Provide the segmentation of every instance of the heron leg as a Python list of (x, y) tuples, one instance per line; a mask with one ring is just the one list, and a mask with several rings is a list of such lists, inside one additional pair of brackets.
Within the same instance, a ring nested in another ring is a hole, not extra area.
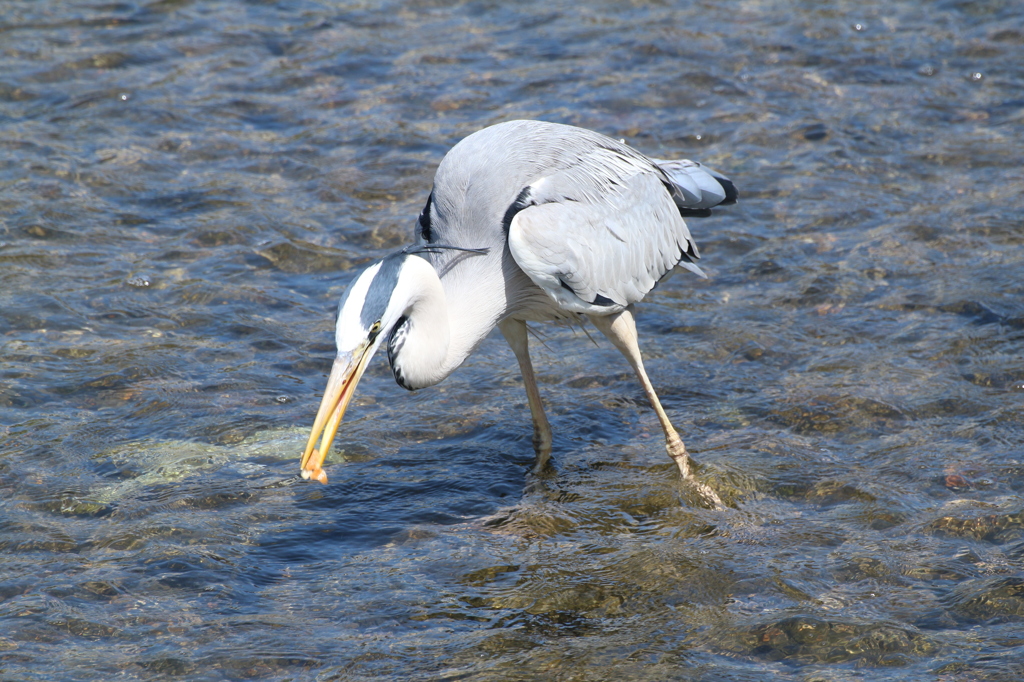
[(533, 471), (537, 475), (543, 470), (549, 459), (552, 447), (552, 431), (545, 414), (533, 369), (528, 347), (527, 325), (523, 320), (507, 319), (499, 323), (499, 328), (516, 356), (520, 369), (526, 391), (533, 422), (533, 443), (536, 454), (536, 461)]
[(691, 459), (686, 450), (683, 442), (665, 412), (644, 368), (638, 342), (638, 336), (631, 305), (621, 312), (606, 316), (590, 316), (591, 321), (615, 346), (628, 360), (644, 389), (649, 401), (656, 413), (665, 434), (667, 451), (678, 467), (683, 478), (693, 483), (701, 497), (719, 507), (723, 506), (720, 498), (710, 487), (697, 481), (693, 475)]

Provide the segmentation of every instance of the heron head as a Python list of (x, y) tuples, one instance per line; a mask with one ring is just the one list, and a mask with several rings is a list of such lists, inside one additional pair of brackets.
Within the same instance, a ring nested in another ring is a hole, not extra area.
[[(417, 276), (423, 268), (433, 269), (422, 258), (403, 251), (388, 256), (372, 264), (356, 277), (341, 300), (336, 329), (337, 355), (300, 464), (303, 477), (326, 482), (326, 475), (321, 468), (357, 385), (370, 359), (384, 340), (388, 338), (415, 302), (418, 295)], [(314, 446), (322, 434), (320, 448)]]

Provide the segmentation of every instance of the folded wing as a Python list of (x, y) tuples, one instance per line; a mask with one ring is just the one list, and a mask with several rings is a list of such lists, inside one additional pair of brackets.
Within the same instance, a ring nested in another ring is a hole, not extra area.
[(736, 190), (726, 178), (692, 161), (652, 161), (625, 148), (595, 147), (581, 155), (577, 163), (538, 180), (523, 189), (507, 213), (508, 243), (513, 257), (526, 274), (565, 310), (582, 313), (610, 314), (640, 300), (678, 265), (705, 277), (695, 263), (700, 255), (682, 215), (706, 215), (712, 206), (735, 201)]

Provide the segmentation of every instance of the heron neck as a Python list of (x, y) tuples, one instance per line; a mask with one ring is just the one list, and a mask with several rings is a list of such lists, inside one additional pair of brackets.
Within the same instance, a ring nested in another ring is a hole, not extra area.
[(450, 342), (443, 368), (445, 378), (458, 368), (494, 328), (504, 308), (505, 301), (503, 282), (496, 285), (483, 283), (487, 279), (479, 279), (467, 272), (450, 272), (441, 281), (445, 294), (448, 310), (448, 322), (451, 332)]
[(423, 388), (440, 382), (458, 368), (494, 327), (504, 306), (504, 288), (499, 286), (495, 292), (479, 285), (470, 268), (455, 268), (446, 272), (442, 280), (433, 267), (418, 269), (415, 299), (407, 312), (408, 320), (400, 349), (392, 359), (392, 368), (400, 384), (411, 389)]

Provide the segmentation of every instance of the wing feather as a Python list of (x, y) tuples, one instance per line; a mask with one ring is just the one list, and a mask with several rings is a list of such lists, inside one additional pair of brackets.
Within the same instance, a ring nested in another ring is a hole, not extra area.
[[(706, 210), (718, 205), (735, 203), (737, 196), (735, 188), (731, 181), (723, 175), (698, 162), (687, 160), (671, 160), (651, 159), (659, 167), (682, 192), (682, 201), (678, 202), (681, 209)], [(692, 196), (687, 196), (688, 191)]]
[[(533, 182), (520, 196), (526, 206), (517, 212), (509, 224), (508, 243), (514, 259), (532, 280), (552, 297), (563, 309), (583, 313), (611, 313), (640, 300), (678, 264), (704, 275), (688, 258), (687, 252), (698, 258), (695, 244), (659, 169), (643, 157), (622, 154), (616, 149), (595, 148), (581, 158), (579, 163)], [(700, 183), (692, 179), (687, 184), (701, 192)]]

